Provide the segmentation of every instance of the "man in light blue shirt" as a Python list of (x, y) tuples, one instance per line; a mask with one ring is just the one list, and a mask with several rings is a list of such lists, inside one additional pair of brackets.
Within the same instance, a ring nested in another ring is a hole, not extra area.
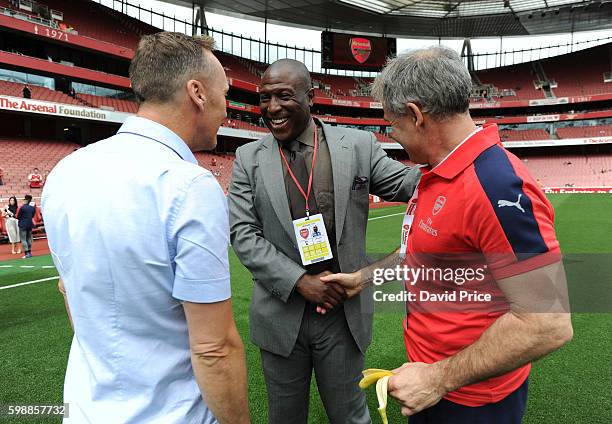
[[(229, 236), (227, 202), (213, 174), (198, 166), (192, 151), (211, 149), (216, 145), (216, 133), (225, 116), (225, 98), (228, 88), (223, 68), (212, 53), (213, 39), (165, 32), (142, 37), (130, 68), (132, 87), (140, 103), (138, 115), (127, 119), (115, 136), (79, 150), (62, 160), (49, 176), (43, 192), (42, 206), (52, 257), (59, 272), (75, 334), (72, 343), (65, 380), (64, 401), (69, 404), (69, 423), (249, 423), (244, 350), (232, 316), (228, 254)], [(87, 208), (77, 199), (87, 198)]]

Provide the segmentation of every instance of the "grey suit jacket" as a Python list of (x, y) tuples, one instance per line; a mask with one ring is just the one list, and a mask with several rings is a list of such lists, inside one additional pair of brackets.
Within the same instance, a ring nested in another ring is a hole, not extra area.
[[(297, 280), (305, 273), (296, 244), (285, 186), (282, 166), (277, 142), (271, 134), (259, 140), (237, 148), (229, 194), (230, 228), (232, 246), (241, 261), (253, 275), (254, 286), (250, 311), (250, 333), (253, 343), (263, 349), (282, 356), (289, 356), (295, 344), (304, 311), (305, 299), (293, 290)], [(409, 201), (420, 176), (418, 168), (411, 169), (388, 157), (376, 142), (373, 134), (364, 131), (322, 125), (331, 156), (334, 190), (337, 252), (341, 272), (353, 272), (369, 264), (366, 255), (366, 233), (370, 192), (388, 201)], [(371, 340), (373, 303), (371, 288), (345, 302), (344, 309), (350, 331), (361, 351), (365, 352)], [(353, 186), (354, 177), (367, 177), (367, 184)]]

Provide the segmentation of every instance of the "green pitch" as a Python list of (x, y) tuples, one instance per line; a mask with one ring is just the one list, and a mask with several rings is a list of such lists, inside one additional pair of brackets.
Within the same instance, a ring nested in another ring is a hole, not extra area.
[[(61, 402), (64, 373), (72, 334), (64, 309), (63, 301), (56, 289), (56, 280), (0, 290), (0, 404), (56, 404)], [(612, 423), (612, 404), (610, 396), (612, 385), (612, 314), (580, 313), (573, 316), (575, 339), (562, 349), (535, 363), (530, 379), (530, 394), (525, 424), (556, 423)], [(612, 253), (612, 195), (550, 195), (556, 214), (557, 233), (564, 253)], [(232, 275), (234, 314), (247, 351), (250, 408), (254, 423), (266, 423), (266, 397), (258, 350), (248, 341), (248, 306), (251, 290), (251, 276), (232, 253), (230, 257)], [(368, 352), (366, 366), (393, 369), (405, 361), (400, 314), (382, 313), (375, 316), (374, 340)], [(403, 207), (372, 210), (369, 217), (387, 217), (370, 221), (368, 227), (368, 251), (379, 253), (390, 251), (397, 247)], [(0, 287), (57, 276), (55, 269), (42, 267), (52, 265), (50, 257), (44, 256), (25, 261), (17, 260), (0, 263)], [(310, 423), (326, 423), (327, 421), (313, 378)], [(396, 404), (391, 401), (388, 412), (390, 423), (406, 423)], [(374, 390), (368, 390), (368, 399), (373, 422), (380, 423)], [(601, 282), (603, 295), (610, 296), (610, 274), (605, 273)], [(2, 422), (59, 422), (59, 420), (36, 421), (23, 419)], [(25, 264), (34, 268), (18, 268)]]

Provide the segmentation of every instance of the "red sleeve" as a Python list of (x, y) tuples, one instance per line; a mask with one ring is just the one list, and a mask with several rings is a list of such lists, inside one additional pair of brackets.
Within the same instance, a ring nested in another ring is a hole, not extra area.
[(467, 218), (474, 223), (469, 238), (474, 246), (486, 256), (491, 272), (496, 279), (502, 279), (533, 270), (560, 260), (561, 254), (554, 228), (554, 210), (542, 191), (537, 186), (520, 160), (509, 154), (503, 148), (496, 148), (500, 150), (491, 157), (489, 163), (475, 164), (473, 178), (470, 184), (469, 203), (466, 207)]

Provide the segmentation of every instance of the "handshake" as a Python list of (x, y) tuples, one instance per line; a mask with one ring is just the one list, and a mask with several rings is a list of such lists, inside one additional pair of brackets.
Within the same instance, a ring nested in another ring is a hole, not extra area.
[(297, 281), (296, 290), (309, 302), (317, 305), (317, 312), (323, 314), (337, 306), (346, 300), (360, 293), (365, 286), (361, 271), (348, 274), (339, 273), (334, 275), (330, 271), (326, 271), (319, 274), (313, 275), (305, 274)]

